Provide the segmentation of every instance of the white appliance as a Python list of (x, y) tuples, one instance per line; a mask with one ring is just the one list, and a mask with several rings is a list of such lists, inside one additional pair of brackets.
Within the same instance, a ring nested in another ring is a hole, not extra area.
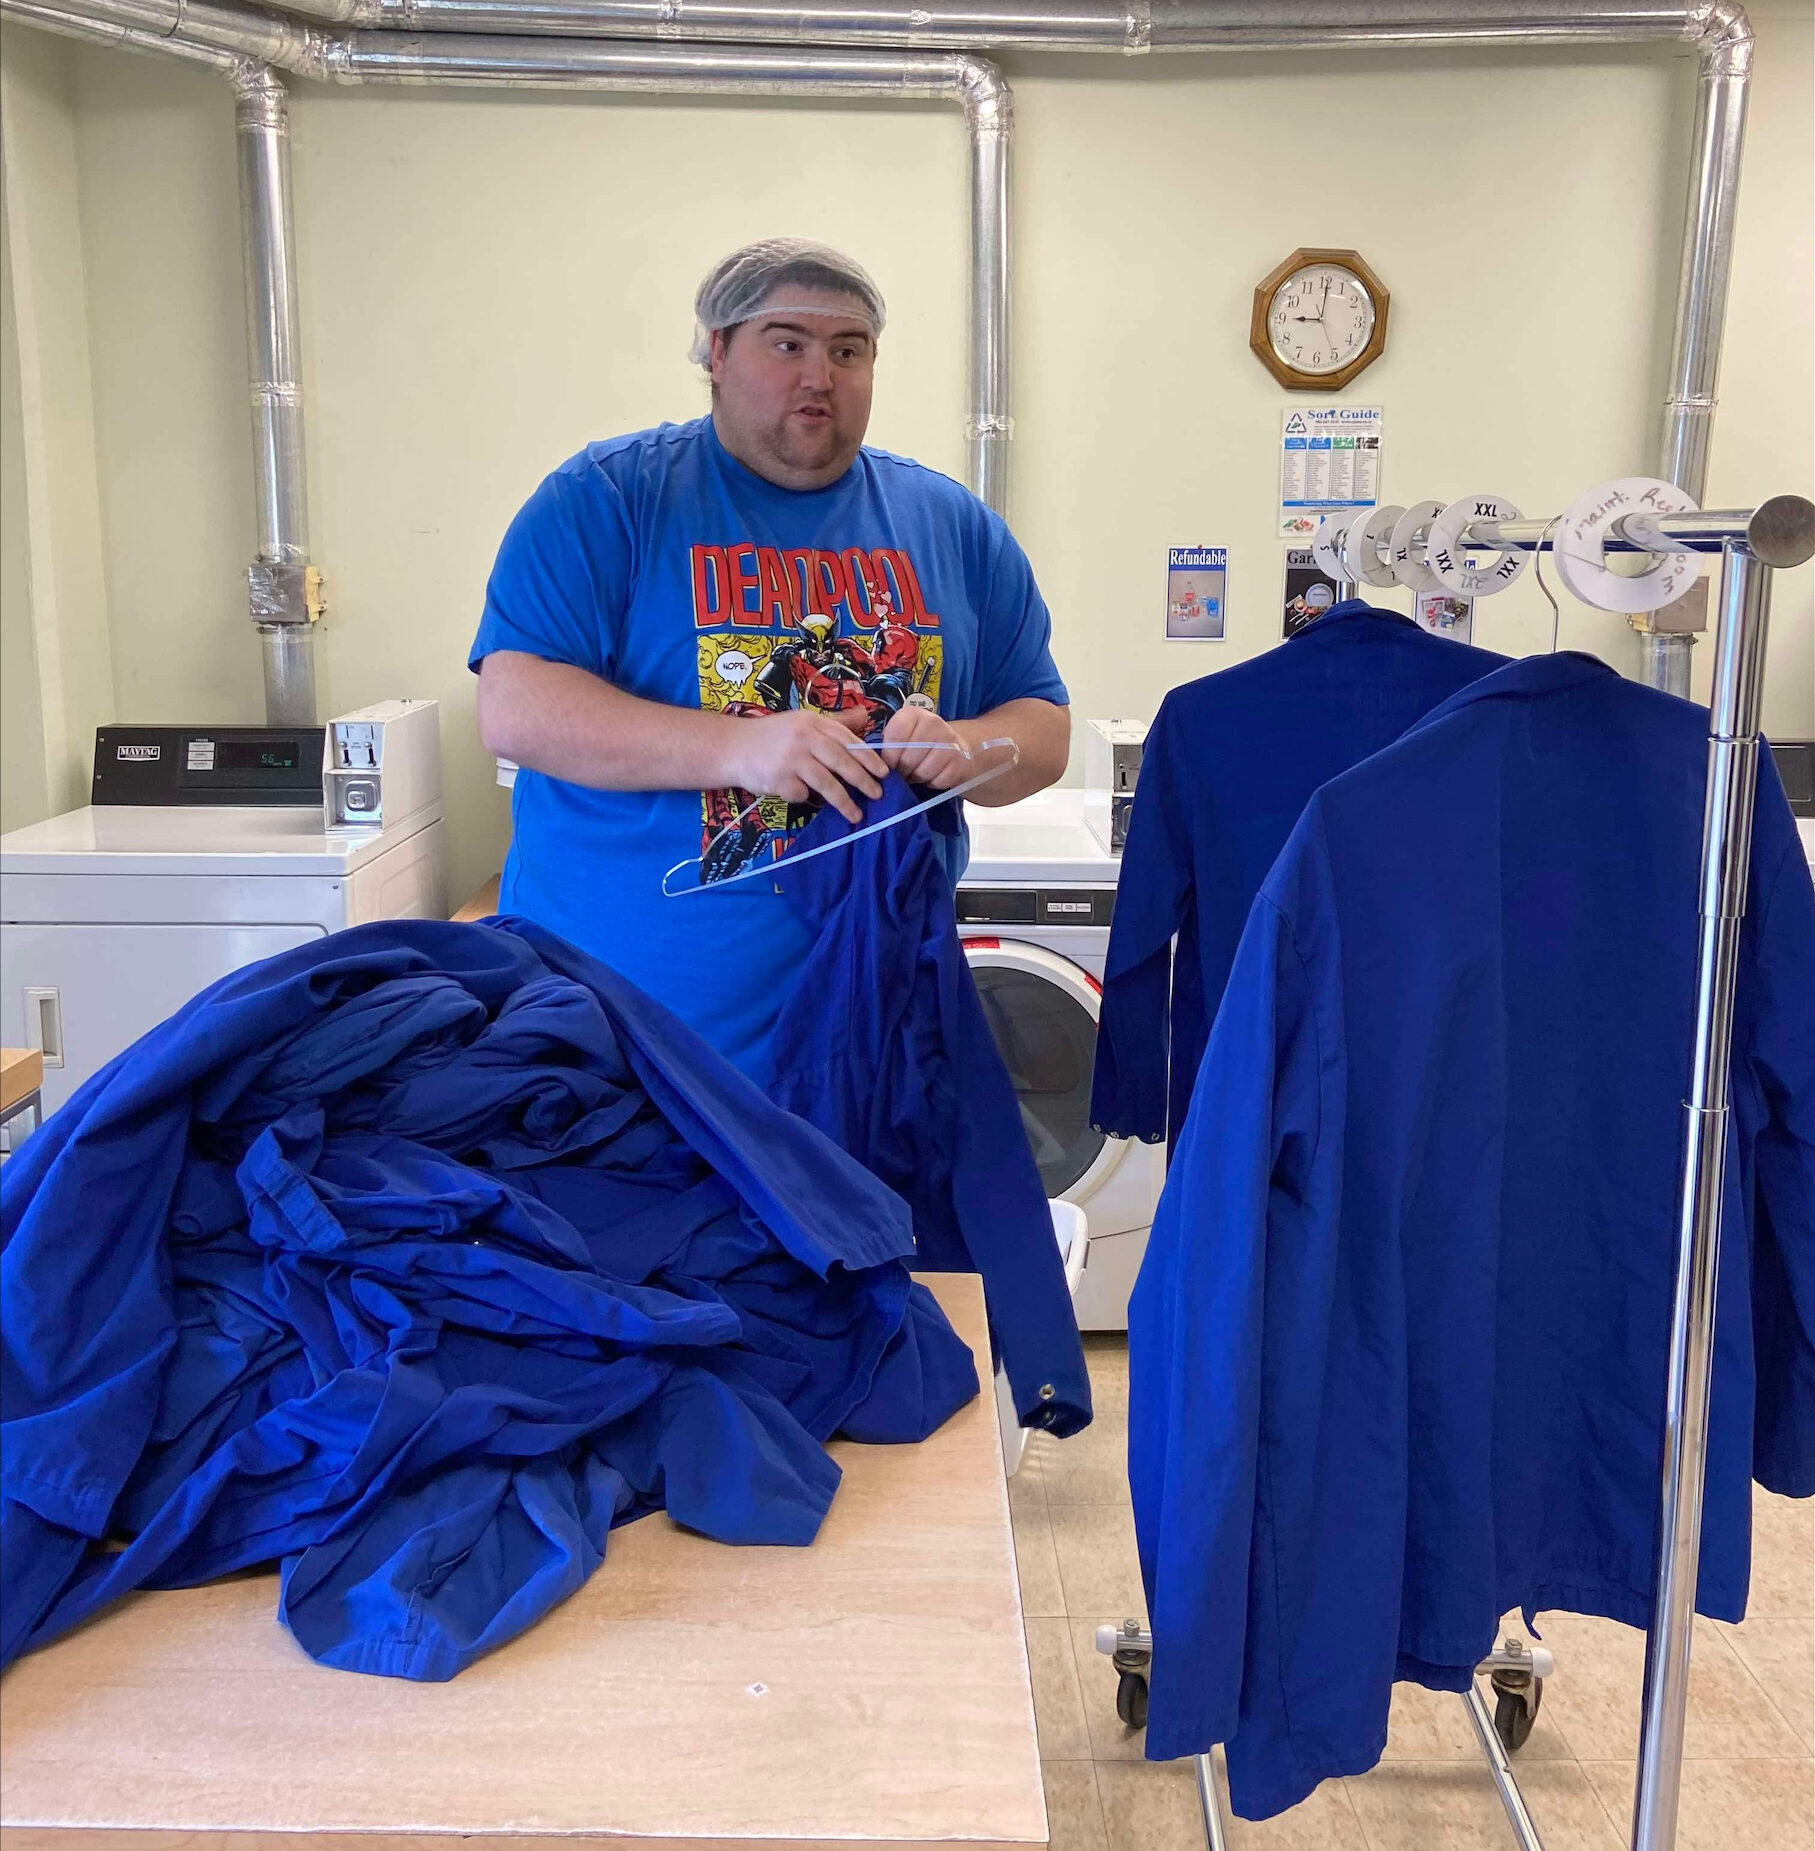
[(1102, 850), (1119, 855), (1125, 843), (1149, 722), (1124, 719), (1089, 719), (1084, 722), (1083, 738), (1084, 754), (1084, 819)]
[[(344, 927), (381, 919), (447, 916), (435, 703), (410, 703), (407, 754), (393, 742), (384, 765), (384, 820), (334, 828), (324, 826), (321, 780), (284, 758), (293, 789), (235, 803), (197, 802), (226, 753), (200, 750), (208, 729), (107, 729), (108, 770), (124, 770), (158, 744), (164, 755), (162, 794), (145, 803), (101, 802), (0, 836), (0, 1044), (41, 1048), (45, 1057), (43, 1104), (48, 1114), (108, 1061), (206, 987), (235, 970)], [(357, 717), (398, 720), (391, 703)], [(406, 794), (413, 808), (397, 809), (392, 793)], [(311, 753), (321, 751), (319, 731), (305, 739)]]
[(1047, 790), (997, 810), (966, 805), (972, 856), (958, 891), (959, 922), (968, 960), (1012, 1078), (1048, 1197), (1078, 1205), (1088, 1220), (1085, 1264), (1073, 1300), (1081, 1329), (1126, 1329), (1128, 1302), (1164, 1179), (1164, 1146), (1107, 1137), (1090, 1124), (1089, 1104), (1101, 991), (1120, 858), (1105, 853), (1085, 821), (1084, 791)]

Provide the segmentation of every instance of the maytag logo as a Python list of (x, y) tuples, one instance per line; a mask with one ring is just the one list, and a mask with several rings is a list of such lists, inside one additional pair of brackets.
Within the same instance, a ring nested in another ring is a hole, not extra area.
[(116, 748), (116, 758), (120, 761), (158, 761), (161, 756), (161, 746), (155, 743), (119, 744)]

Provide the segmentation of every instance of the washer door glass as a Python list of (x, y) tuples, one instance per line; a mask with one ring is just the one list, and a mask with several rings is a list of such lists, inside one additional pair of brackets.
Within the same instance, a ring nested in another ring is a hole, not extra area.
[(984, 1011), (1015, 1088), (1023, 1121), (1048, 1199), (1057, 1199), (1085, 1175), (1100, 1153), (1106, 1140), (1090, 1123), (1089, 1113), (1096, 1035), (1096, 1022), (1078, 999), (1035, 971), (995, 965), (972, 966)]

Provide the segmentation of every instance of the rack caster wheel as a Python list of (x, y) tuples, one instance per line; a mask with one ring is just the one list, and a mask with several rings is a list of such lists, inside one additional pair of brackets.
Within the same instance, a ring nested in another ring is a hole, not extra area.
[(1147, 1724), (1149, 1701), (1149, 1689), (1147, 1677), (1138, 1671), (1123, 1670), (1119, 1673), (1116, 1700), (1117, 1715), (1129, 1730), (1143, 1730)]
[(1497, 1673), (1492, 1680), (1496, 1693), (1494, 1724), (1496, 1732), (1509, 1753), (1521, 1749), (1529, 1738), (1542, 1702), (1542, 1679), (1521, 1677), (1516, 1688), (1503, 1683)]

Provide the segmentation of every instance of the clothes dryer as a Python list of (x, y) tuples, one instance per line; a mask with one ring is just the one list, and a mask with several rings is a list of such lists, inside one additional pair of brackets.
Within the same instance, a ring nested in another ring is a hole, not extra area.
[(966, 806), (972, 854), (958, 890), (958, 925), (984, 1007), (1017, 1091), (1024, 1123), (1049, 1198), (1075, 1203), (1088, 1219), (1085, 1269), (1073, 1296), (1081, 1329), (1126, 1329), (1128, 1302), (1164, 1179), (1164, 1147), (1106, 1136), (1091, 1124), (1089, 1112), (1097, 1023), (1120, 858), (1104, 851), (1087, 825), (1082, 790), (1049, 790), (1000, 809)]

